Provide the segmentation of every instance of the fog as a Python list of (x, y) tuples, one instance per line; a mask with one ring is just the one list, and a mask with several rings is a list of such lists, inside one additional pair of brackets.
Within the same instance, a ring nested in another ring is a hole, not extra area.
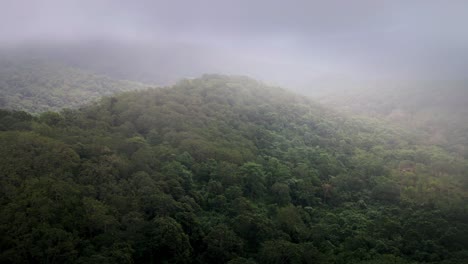
[(462, 79), (466, 77), (468, 60), (468, 1), (405, 1), (401, 0), (381, 1), (362, 0), (346, 1), (285, 1), (267, 0), (249, 1), (245, 0), (229, 1), (174, 1), (46, 0), (2, 0), (0, 11), (0, 46), (10, 52), (41, 54), (121, 78), (161, 84), (166, 84), (185, 77), (195, 77), (204, 73), (219, 73), (247, 75), (270, 83), (289, 87), (302, 88), (318, 82), (344, 82), (349, 80), (452, 79)]

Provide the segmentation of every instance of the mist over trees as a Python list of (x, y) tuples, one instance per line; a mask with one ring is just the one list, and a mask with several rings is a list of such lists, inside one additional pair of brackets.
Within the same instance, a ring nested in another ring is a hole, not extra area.
[(146, 88), (144, 85), (136, 82), (114, 80), (104, 75), (97, 75), (84, 70), (72, 67), (59, 61), (55, 61), (43, 55), (36, 54), (8, 53), (4, 51), (0, 53), (0, 108), (4, 109), (21, 110), (33, 113), (38, 113), (48, 111), (58, 111), (64, 108), (74, 108), (99, 100), (104, 96), (108, 96), (115, 93)]
[(316, 93), (303, 91), (325, 105), (332, 107), (344, 113), (359, 115), (363, 117), (377, 119), (384, 119), (387, 123), (395, 125), (418, 134), (425, 139), (427, 144), (441, 146), (467, 159), (468, 155), (467, 149), (468, 143), (468, 80), (421, 80), (389, 81), (357, 82), (341, 83), (341, 85), (326, 86), (321, 89), (316, 89)]
[(247, 78), (207, 75), (199, 79), (185, 80), (172, 87), (131, 92), (109, 97), (80, 109), (46, 112), (36, 116), (23, 112), (2, 111), (0, 139), (1, 202), (0, 227), (2, 252), (0, 258), (3, 263), (39, 262), (114, 263), (369, 263), (462, 263), (467, 255), (466, 171), (468, 163), (441, 147), (424, 144), (417, 135), (359, 118), (346, 117), (309, 100), (279, 88), (271, 87)]
[(112, 0), (1, 0), (0, 11), (0, 263), (144, 263), (313, 264), (467, 264), (468, 254), (468, 32), (468, 1), (269, 0), (199, 1), (161, 0), (116, 1)]

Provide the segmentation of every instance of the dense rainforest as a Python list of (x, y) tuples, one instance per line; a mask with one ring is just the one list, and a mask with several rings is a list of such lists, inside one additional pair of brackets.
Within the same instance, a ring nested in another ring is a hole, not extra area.
[(345, 115), (277, 87), (270, 87), (246, 77), (206, 75), (198, 79), (184, 80), (173, 86), (120, 93), (82, 107), (32, 115), (28, 112), (0, 110), (0, 263), (7, 263), (330, 263), (454, 263), (466, 263), (468, 256), (467, 159), (448, 148), (427, 143), (424, 137), (381, 122)]
[(467, 87), (468, 81), (464, 80), (446, 80), (414, 81), (375, 81), (342, 83), (341, 85), (329, 85), (320, 96), (315, 96), (317, 100), (340, 111), (371, 118), (383, 119), (392, 124), (400, 126), (407, 130), (411, 130), (423, 137), (428, 144), (434, 144), (445, 148), (468, 159), (468, 91)]
[(115, 93), (145, 88), (145, 86), (136, 82), (115, 80), (103, 75), (97, 75), (61, 62), (46, 59), (42, 56), (36, 55), (19, 55), (15, 53), (10, 54), (2, 50), (0, 53), (0, 108), (4, 109), (19, 110), (35, 113), (50, 111), (58, 111), (63, 108), (75, 108), (87, 103), (99, 100), (102, 96), (109, 96)]

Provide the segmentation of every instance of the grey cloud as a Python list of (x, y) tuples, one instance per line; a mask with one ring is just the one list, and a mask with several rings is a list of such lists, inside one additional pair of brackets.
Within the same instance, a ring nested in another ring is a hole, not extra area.
[[(173, 46), (186, 47), (186, 57), (197, 61), (186, 60), (181, 76), (208, 71), (248, 74), (261, 79), (277, 81), (281, 84), (297, 83), (325, 75), (349, 75), (364, 78), (392, 77), (397, 78), (415, 77), (464, 78), (468, 59), (468, 31), (465, 27), (468, 22), (468, 1), (411, 1), (395, 0), (381, 1), (365, 0), (343, 1), (333, 0), (329, 1), (229, 0), (170, 1), (78, 0), (65, 1), (61, 0), (3, 0), (0, 9), (0, 44), (12, 45), (54, 42), (81, 43), (91, 43), (96, 40), (104, 40), (110, 43), (125, 43), (129, 45), (152, 47), (150, 51), (162, 53), (166, 57), (180, 57), (180, 48), (172, 50)], [(159, 56), (146, 56), (153, 59)]]

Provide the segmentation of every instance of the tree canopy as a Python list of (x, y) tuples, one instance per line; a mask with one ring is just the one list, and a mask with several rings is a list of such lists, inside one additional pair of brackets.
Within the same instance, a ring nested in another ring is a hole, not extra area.
[(327, 263), (462, 263), (468, 256), (467, 160), (442, 147), (424, 144), (413, 134), (369, 120), (346, 116), (277, 87), (270, 87), (245, 77), (206, 75), (197, 79), (182, 81), (172, 87), (134, 91), (108, 97), (80, 109), (34, 115), (18, 111), (0, 110), (0, 263)]

